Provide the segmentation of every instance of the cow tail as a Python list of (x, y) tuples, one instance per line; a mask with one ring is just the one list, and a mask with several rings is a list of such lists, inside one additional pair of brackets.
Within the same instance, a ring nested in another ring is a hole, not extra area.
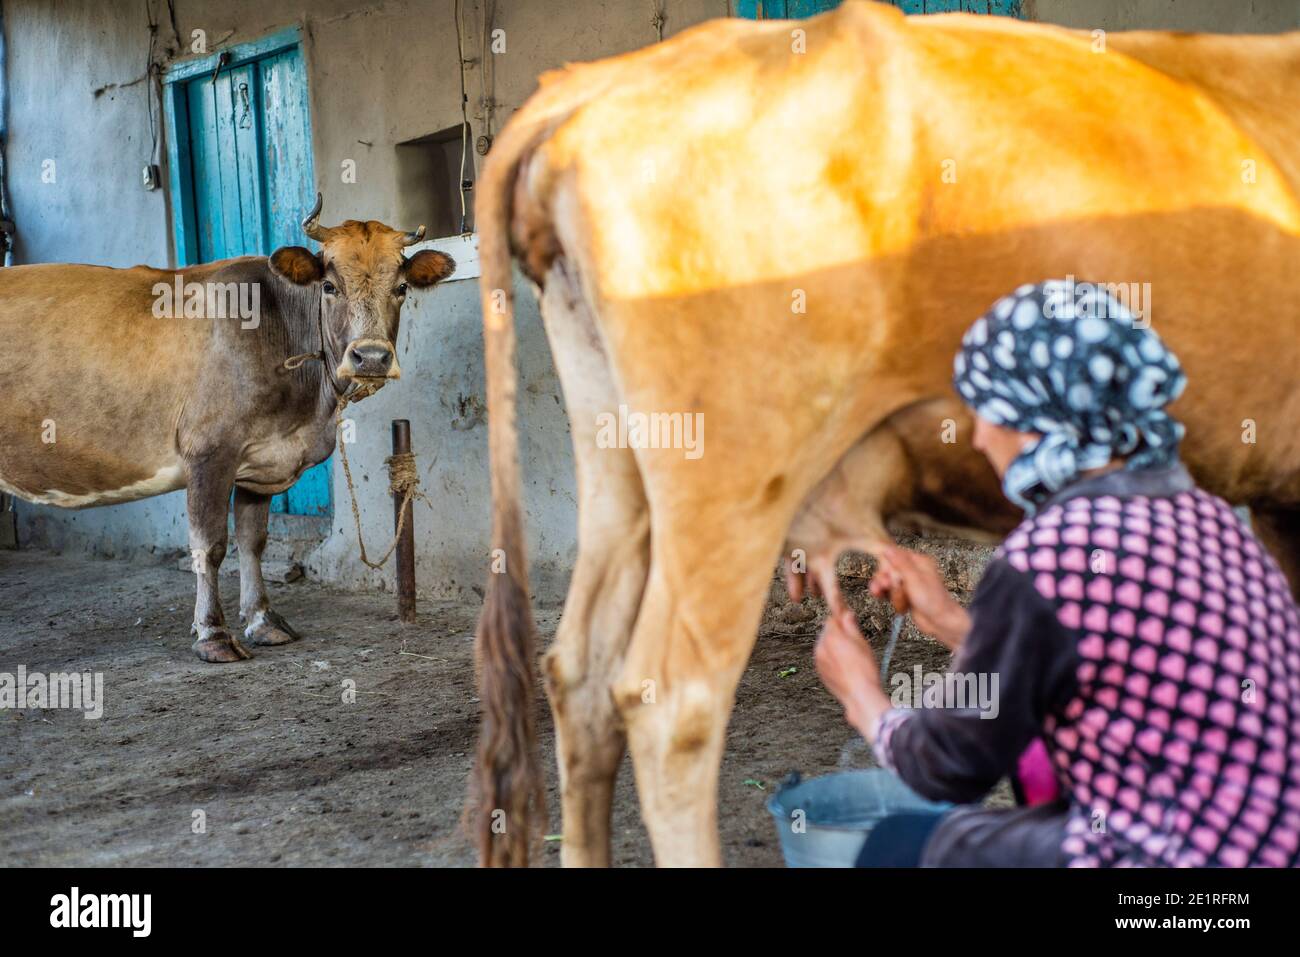
[(476, 634), (476, 659), (481, 717), (469, 812), (482, 866), (527, 866), (536, 825), (545, 819), (543, 782), (537, 750), (535, 720), (535, 629), (530, 603), (522, 513), (517, 418), (517, 379), (510, 224), (510, 203), (521, 150), (510, 156), (503, 147), (513, 146), (502, 137), (487, 160), (476, 200), (476, 220), (479, 231), (480, 281), (485, 348), (492, 511), (492, 549), (484, 603)]

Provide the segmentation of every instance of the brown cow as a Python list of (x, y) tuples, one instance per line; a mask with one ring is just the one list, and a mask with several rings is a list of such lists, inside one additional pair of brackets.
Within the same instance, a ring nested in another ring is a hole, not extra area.
[[(1001, 533), (1016, 521), (987, 465), (970, 449), (968, 420), (950, 390), (951, 362), (963, 330), (997, 298), (1024, 283), (1056, 277), (1151, 284), (1144, 313), (1180, 358), (1191, 383), (1173, 410), (1188, 426), (1184, 460), (1208, 490), (1256, 508), (1294, 577), (1300, 500), (1300, 393), (1300, 110), (1300, 38), (1113, 34), (1105, 40), (1044, 25), (961, 15), (905, 18), (892, 7), (851, 1), (829, 15), (795, 23), (714, 21), (647, 50), (550, 74), (496, 141), (478, 195), (489, 399), (495, 546), (505, 558), (504, 574), (492, 574), (479, 632), (483, 717), (477, 784), (486, 862), (524, 863), (539, 789), (530, 722), (532, 635), (519, 501), (510, 263), (513, 252), (540, 289), (542, 310), (572, 424), (579, 489), (579, 553), (563, 618), (543, 668), (558, 733), (566, 864), (608, 864), (613, 777), (630, 743), (644, 816), (659, 864), (719, 864), (715, 800), (726, 721), (783, 545), (805, 550), (818, 585), (838, 604), (833, 566), (842, 549), (877, 549), (891, 518), (917, 515), (952, 528)], [(617, 409), (703, 415), (708, 439), (702, 457), (651, 445), (609, 447), (597, 426)]]
[(423, 229), (404, 234), (375, 221), (320, 226), (320, 196), (303, 229), (322, 245), (319, 254), (297, 245), (278, 249), (269, 257), (241, 257), (178, 270), (116, 269), (82, 265), (34, 265), (0, 269), (0, 337), (16, 360), (0, 406), (0, 489), (34, 502), (74, 508), (125, 502), (186, 487), (190, 541), (197, 581), (193, 650), (206, 662), (229, 662), (251, 657), (226, 626), (219, 600), (217, 574), (227, 549), (227, 515), (233, 487), (244, 638), (255, 644), (278, 645), (298, 636), (269, 605), (261, 569), (271, 497), (289, 488), (306, 469), (328, 458), (335, 446), (335, 412), (342, 397), (369, 391), (401, 375), (393, 348), (407, 289), (430, 287), (450, 275), (455, 265), (446, 254), (426, 249), (407, 259), (401, 250), (423, 238)]

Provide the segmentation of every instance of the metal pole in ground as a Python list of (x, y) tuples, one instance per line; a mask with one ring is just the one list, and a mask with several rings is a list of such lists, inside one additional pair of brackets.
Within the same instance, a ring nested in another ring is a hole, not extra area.
[[(414, 537), (413, 501), (407, 500), (405, 506), (405, 517), (403, 522), (403, 495), (394, 494), (394, 529), (402, 528), (396, 549), (396, 584), (399, 618), (404, 623), (413, 623), (416, 619)], [(392, 421), (392, 447), (394, 456), (411, 453), (410, 421), (398, 419)]]

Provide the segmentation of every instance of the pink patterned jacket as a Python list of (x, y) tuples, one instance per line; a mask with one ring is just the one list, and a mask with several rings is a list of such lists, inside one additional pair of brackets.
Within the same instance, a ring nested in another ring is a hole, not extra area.
[(1008, 770), (1036, 734), (1043, 737), (1066, 799), (1060, 847), (1065, 862), (1075, 866), (1295, 866), (1300, 859), (1300, 615), (1280, 569), (1225, 502), (1195, 487), (1181, 467), (1156, 473), (1113, 473), (1066, 490), (1011, 534), (996, 554), (971, 606), (974, 625), (952, 668), (958, 672), (1001, 669), (1001, 704), (993, 721), (940, 709), (894, 709), (880, 722), (875, 741), (879, 758), (927, 798), (969, 801)]

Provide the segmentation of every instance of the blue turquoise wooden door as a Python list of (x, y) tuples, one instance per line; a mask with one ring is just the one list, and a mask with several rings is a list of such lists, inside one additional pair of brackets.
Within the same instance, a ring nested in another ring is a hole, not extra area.
[[(950, 12), (964, 12), (1019, 17), (1023, 17), (1022, 0), (883, 0), (909, 14), (920, 14)], [(736, 0), (736, 13), (739, 17), (753, 19), (793, 19), (809, 17), (829, 10), (839, 5), (840, 0)]]
[[(300, 47), (294, 45), (259, 58), (241, 61), (237, 49), (230, 59), (234, 66), (220, 65), (211, 76), (194, 77), (186, 82), (183, 100), (186, 107), (193, 196), (193, 261), (207, 261), (241, 255), (268, 254), (280, 246), (304, 243), (299, 227), (304, 204), (313, 192), (309, 106), (305, 72)], [(291, 489), (273, 499), (272, 511), (303, 515), (331, 515), (331, 459), (308, 470)]]

